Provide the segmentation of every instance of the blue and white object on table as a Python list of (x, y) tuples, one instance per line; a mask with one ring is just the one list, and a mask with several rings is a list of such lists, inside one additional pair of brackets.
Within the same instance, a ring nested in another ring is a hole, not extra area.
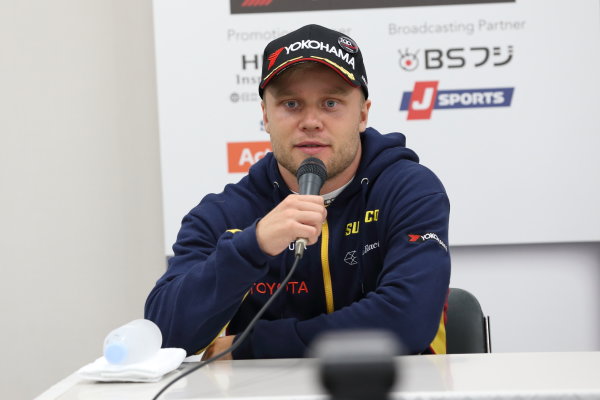
[(166, 348), (161, 349), (150, 358), (144, 361), (136, 363), (123, 365), (112, 364), (107, 361), (105, 357), (101, 357), (78, 370), (76, 374), (80, 377), (89, 380), (108, 382), (156, 382), (160, 380), (167, 374), (173, 371), (179, 367), (186, 356), (185, 350), (178, 348)]
[(105, 339), (103, 351), (104, 357), (111, 364), (123, 365), (141, 362), (150, 358), (158, 352), (162, 344), (162, 335), (160, 330), (156, 324), (149, 320), (143, 319), (136, 319), (110, 332)]
[(162, 335), (158, 326), (151, 321), (143, 319), (139, 319), (130, 322), (110, 332), (104, 340), (104, 356), (81, 368), (77, 373), (81, 378), (99, 381), (130, 382), (155, 382), (159, 380), (166, 374), (178, 368), (186, 356), (185, 350), (178, 348), (171, 348), (161, 349), (162, 341)]

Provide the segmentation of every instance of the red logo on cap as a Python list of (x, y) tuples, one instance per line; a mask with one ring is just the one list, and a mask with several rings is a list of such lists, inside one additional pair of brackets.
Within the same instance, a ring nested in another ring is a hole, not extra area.
[(240, 5), (243, 7), (262, 6), (266, 6), (270, 4), (271, 4), (272, 0), (244, 0), (244, 2)]
[(269, 70), (271, 69), (279, 55), (284, 49), (284, 47), (281, 47), (270, 55), (268, 57), (269, 62), (268, 69)]

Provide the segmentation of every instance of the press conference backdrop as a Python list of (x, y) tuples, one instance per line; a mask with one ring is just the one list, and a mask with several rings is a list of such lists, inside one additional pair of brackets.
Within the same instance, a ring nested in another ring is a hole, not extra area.
[(372, 104), (369, 125), (383, 132), (402, 131), (407, 137), (407, 143), (443, 181), (451, 200), (451, 244), (460, 245), (600, 241), (600, 78), (600, 2), (596, 0), (571, 1), (551, 0), (487, 1), (333, 0), (232, 0), (226, 1), (154, 0), (166, 253), (171, 251), (182, 218), (206, 193), (220, 192), (224, 184), (240, 180), (251, 165), (270, 151), (269, 136), (263, 129), (257, 87), (260, 77), (262, 49), (268, 41), (306, 24), (317, 23), (344, 32), (359, 42), (364, 55)]

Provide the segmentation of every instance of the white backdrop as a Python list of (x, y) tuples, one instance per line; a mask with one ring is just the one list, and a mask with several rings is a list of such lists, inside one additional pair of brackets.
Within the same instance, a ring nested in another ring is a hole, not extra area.
[[(600, 78), (600, 1), (590, 0), (573, 2), (538, 0), (491, 4), (243, 14), (231, 14), (228, 1), (154, 0), (166, 253), (170, 253), (182, 217), (207, 193), (220, 191), (225, 183), (238, 181), (244, 174), (227, 171), (245, 169), (268, 149), (268, 135), (262, 130), (257, 88), (262, 50), (268, 41), (307, 23), (321, 24), (347, 33), (358, 42), (364, 54), (373, 104), (369, 124), (381, 131), (401, 131), (407, 135), (407, 145), (419, 153), (422, 162), (437, 173), (445, 185), (452, 203), (450, 242), (455, 245), (600, 241), (600, 213), (595, 210), (600, 201), (600, 158), (595, 155), (600, 144)], [(464, 106), (479, 98), (485, 108), (434, 108), (427, 119), (408, 119), (409, 112), (400, 109), (402, 98), (412, 92), (417, 82), (437, 82), (438, 103), (458, 97)], [(228, 159), (228, 149), (237, 148)]]

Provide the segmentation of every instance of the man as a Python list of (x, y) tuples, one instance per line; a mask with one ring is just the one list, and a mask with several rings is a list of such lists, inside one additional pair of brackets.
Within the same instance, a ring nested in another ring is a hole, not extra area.
[[(433, 173), (419, 164), (417, 155), (406, 147), (402, 133), (383, 135), (367, 126), (369, 107), (367, 80), (360, 49), (352, 39), (338, 32), (310, 24), (269, 43), (264, 52), (260, 92), (265, 130), (269, 133), (273, 151), (252, 167), (248, 175), (236, 184), (227, 185), (222, 193), (208, 195), (184, 218), (167, 272), (158, 282), (146, 301), (146, 317), (156, 322), (161, 329), (165, 347), (182, 347), (190, 354), (204, 350), (210, 356), (228, 348), (282, 282), (294, 260), (293, 242), (298, 238), (307, 238), (309, 245), (291, 281), (230, 358), (278, 358), (301, 357), (314, 338), (324, 331), (338, 329), (377, 328), (394, 332), (410, 353), (445, 353), (445, 305), (450, 273), (450, 260), (447, 246), (449, 203), (443, 187)], [(313, 156), (324, 162), (328, 175), (320, 196), (298, 195), (296, 171), (303, 160)], [(217, 337), (225, 329), (226, 336)]]

